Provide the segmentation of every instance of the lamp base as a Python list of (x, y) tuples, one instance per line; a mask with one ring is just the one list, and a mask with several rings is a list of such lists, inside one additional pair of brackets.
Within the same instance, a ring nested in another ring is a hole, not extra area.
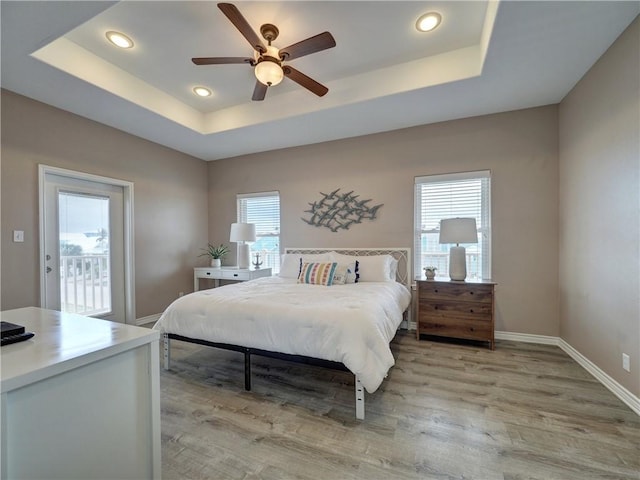
[(248, 269), (250, 266), (250, 248), (248, 244), (244, 243), (238, 243), (237, 248), (237, 264), (239, 269)]
[(456, 281), (464, 281), (466, 277), (466, 254), (465, 247), (457, 246), (453, 246), (450, 250), (449, 273), (450, 279)]

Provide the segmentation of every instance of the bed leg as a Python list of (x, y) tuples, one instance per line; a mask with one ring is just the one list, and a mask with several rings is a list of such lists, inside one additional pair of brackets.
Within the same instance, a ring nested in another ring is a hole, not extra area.
[(170, 367), (170, 339), (167, 333), (163, 333), (163, 349), (164, 365), (164, 369), (169, 371)]
[(356, 418), (359, 420), (364, 420), (365, 416), (365, 407), (364, 398), (365, 394), (363, 386), (358, 376), (356, 374), (355, 379), (355, 387), (356, 409)]
[(251, 372), (250, 355), (249, 351), (244, 353), (245, 359), (245, 369), (244, 367), (245, 375), (245, 390), (247, 391), (251, 391)]

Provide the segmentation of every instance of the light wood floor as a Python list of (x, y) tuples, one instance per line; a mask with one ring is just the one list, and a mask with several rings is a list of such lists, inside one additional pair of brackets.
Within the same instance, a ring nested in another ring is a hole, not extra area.
[(640, 418), (557, 347), (499, 341), (495, 351), (479, 347), (416, 340), (413, 334), (399, 334), (392, 344), (396, 363), (378, 391), (366, 396), (366, 420), (357, 422), (354, 417), (354, 391), (352, 374), (253, 356), (253, 392), (243, 390), (243, 358), (241, 354), (172, 341), (172, 369), (161, 373), (162, 436), (163, 478), (172, 479), (519, 479), (569, 480), (573, 479), (640, 479)]

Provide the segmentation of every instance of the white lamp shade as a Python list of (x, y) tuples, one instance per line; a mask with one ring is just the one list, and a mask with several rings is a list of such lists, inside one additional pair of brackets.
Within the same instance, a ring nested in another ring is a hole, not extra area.
[(256, 233), (255, 224), (245, 223), (232, 223), (230, 233), (230, 242), (256, 242)]
[(440, 221), (440, 230), (439, 243), (442, 244), (477, 243), (477, 231), (475, 218), (453, 218), (451, 219), (444, 219)]

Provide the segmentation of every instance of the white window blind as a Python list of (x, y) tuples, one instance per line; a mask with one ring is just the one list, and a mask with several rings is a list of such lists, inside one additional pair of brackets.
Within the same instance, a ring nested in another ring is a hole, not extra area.
[(490, 171), (475, 171), (462, 173), (416, 177), (415, 182), (414, 227), (414, 246), (415, 250), (414, 265), (416, 278), (421, 278), (424, 266), (436, 266), (438, 275), (448, 276), (449, 254), (450, 244), (439, 244), (439, 232), (440, 220), (458, 217), (475, 217), (478, 231), (478, 244), (465, 244), (467, 260), (467, 279), (491, 279), (491, 201), (490, 197), (491, 183)]
[(256, 259), (255, 254), (259, 254), (262, 268), (271, 268), (274, 274), (279, 273), (280, 259), (280, 209), (279, 192), (260, 192), (262, 193), (242, 194), (237, 194), (237, 222), (256, 224), (256, 242), (250, 245), (252, 264)]

